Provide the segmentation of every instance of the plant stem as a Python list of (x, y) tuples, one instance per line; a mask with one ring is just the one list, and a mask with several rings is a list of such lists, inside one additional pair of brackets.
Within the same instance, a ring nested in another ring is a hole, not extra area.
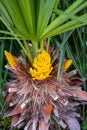
[(24, 44), (26, 49), (29, 56), (29, 60), (30, 58), (33, 64), (32, 54), (31, 56), (31, 54), (28, 43), (25, 41), (24, 40)]
[(50, 38), (48, 38), (46, 49), (47, 53), (49, 48), (50, 42)]
[(43, 39), (40, 43), (40, 47), (43, 51), (44, 47), (44, 41)]
[(34, 53), (35, 57), (36, 57), (38, 53), (38, 42), (34, 41), (33, 42)]

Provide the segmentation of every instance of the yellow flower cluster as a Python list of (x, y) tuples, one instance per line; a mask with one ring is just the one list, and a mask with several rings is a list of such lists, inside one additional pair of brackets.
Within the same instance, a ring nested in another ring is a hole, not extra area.
[(70, 59), (64, 62), (62, 67), (63, 71), (65, 71), (69, 68), (72, 63), (72, 60)]
[(5, 50), (4, 52), (10, 66), (12, 67), (16, 67), (17, 65), (15, 57), (10, 53), (9, 52)]
[(53, 68), (51, 65), (51, 58), (49, 54), (44, 50), (41, 50), (43, 51), (39, 54), (37, 55), (39, 56), (35, 57), (33, 65), (33, 68), (30, 68), (30, 72), (32, 76), (33, 79), (42, 80), (48, 77), (49, 77), (49, 75), (51, 72)]

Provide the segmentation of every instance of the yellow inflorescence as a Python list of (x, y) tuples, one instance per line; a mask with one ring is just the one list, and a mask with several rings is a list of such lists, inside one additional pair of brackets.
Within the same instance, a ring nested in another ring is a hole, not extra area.
[(42, 80), (48, 77), (49, 77), (49, 75), (51, 72), (53, 68), (51, 65), (51, 58), (49, 54), (44, 50), (41, 50), (43, 51), (39, 54), (37, 55), (39, 56), (35, 57), (33, 65), (33, 68), (30, 68), (30, 72), (32, 76), (33, 79)]
[(69, 68), (72, 63), (72, 60), (70, 58), (69, 60), (65, 61), (62, 67), (63, 70), (65, 71)]
[(12, 67), (16, 67), (17, 65), (15, 57), (10, 53), (9, 52), (5, 50), (4, 52), (8, 61), (9, 65)]

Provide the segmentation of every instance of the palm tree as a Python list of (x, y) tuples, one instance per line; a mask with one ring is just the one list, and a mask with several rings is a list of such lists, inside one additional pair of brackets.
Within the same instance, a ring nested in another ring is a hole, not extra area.
[[(73, 61), (69, 59), (68, 61), (65, 59), (63, 64), (58, 64), (61, 59), (59, 54), (56, 48), (50, 48), (50, 40), (52, 36), (58, 35), (67, 31), (73, 30), (76, 28), (87, 24), (86, 18), (87, 14), (78, 15), (83, 8), (87, 6), (87, 2), (84, 0), (78, 0), (73, 3), (70, 7), (63, 11), (58, 8), (59, 0), (13, 0), (15, 1), (9, 0), (0, 0), (0, 19), (9, 30), (5, 31), (1, 30), (0, 32), (7, 34), (11, 36), (11, 38), (15, 38), (22, 49), (22, 53), (20, 57), (16, 57), (5, 50), (5, 54), (9, 63), (6, 68), (11, 70), (14, 74), (13, 80), (6, 84), (6, 89), (8, 93), (5, 103), (3, 111), (10, 107), (11, 107), (11, 111), (4, 117), (12, 116), (12, 120), (11, 125), (19, 128), (24, 127), (25, 130), (31, 129), (34, 130), (44, 130), (53, 129), (53, 126), (50, 128), (49, 124), (50, 118), (58, 119), (60, 125), (64, 128), (66, 128), (66, 123), (71, 130), (75, 129), (80, 130), (80, 126), (78, 122), (75, 117), (79, 117), (76, 111), (76, 107), (80, 104), (80, 101), (87, 101), (87, 93), (80, 90), (78, 86), (82, 84), (82, 79), (76, 76), (76, 70), (70, 72), (66, 72)], [(59, 67), (61, 71), (57, 78), (57, 71)], [(56, 116), (51, 117), (51, 114)]]

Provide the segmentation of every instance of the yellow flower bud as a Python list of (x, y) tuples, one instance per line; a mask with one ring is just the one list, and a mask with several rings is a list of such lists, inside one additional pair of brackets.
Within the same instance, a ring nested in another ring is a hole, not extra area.
[(62, 69), (65, 71), (69, 68), (72, 63), (72, 60), (70, 59), (66, 61), (63, 63)]
[(5, 50), (4, 52), (10, 66), (12, 67), (16, 67), (17, 66), (16, 59), (12, 54)]

